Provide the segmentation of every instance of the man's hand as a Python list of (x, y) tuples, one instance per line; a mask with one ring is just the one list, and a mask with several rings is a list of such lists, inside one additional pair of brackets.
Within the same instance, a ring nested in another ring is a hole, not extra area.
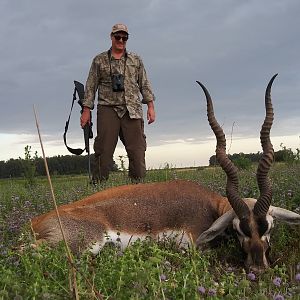
[(83, 129), (84, 127), (87, 123), (90, 124), (90, 108), (86, 107), (85, 108), (84, 106), (83, 111), (80, 118), (80, 124)]
[(146, 104), (148, 105), (147, 116), (148, 124), (150, 124), (154, 122), (155, 120), (155, 113), (153, 101), (149, 102)]

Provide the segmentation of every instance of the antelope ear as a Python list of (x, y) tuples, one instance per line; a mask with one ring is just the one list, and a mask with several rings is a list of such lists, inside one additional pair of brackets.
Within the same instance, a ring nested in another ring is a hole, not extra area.
[(205, 231), (197, 238), (196, 242), (196, 246), (206, 243), (212, 240), (223, 232), (228, 227), (229, 223), (233, 221), (233, 220), (236, 215), (233, 210), (234, 209), (231, 209), (220, 217)]
[(274, 206), (270, 206), (269, 210), (269, 214), (275, 218), (281, 221), (291, 224), (296, 224), (294, 225), (300, 224), (300, 215), (296, 213), (289, 210), (284, 209), (279, 207)]

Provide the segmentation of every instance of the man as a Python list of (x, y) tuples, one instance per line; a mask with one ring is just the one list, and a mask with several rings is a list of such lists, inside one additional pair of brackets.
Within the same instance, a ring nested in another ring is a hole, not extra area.
[[(110, 36), (111, 40), (111, 48), (95, 57), (92, 62), (86, 84), (83, 104), (84, 108), (81, 117), (81, 125), (83, 128), (85, 124), (90, 121), (90, 110), (94, 108), (94, 103), (96, 91), (98, 90), (97, 121), (97, 135), (94, 142), (95, 160), (95, 169), (93, 172), (93, 180), (95, 181), (108, 179), (113, 160), (113, 156), (118, 139), (120, 137), (126, 149), (129, 160), (129, 177), (134, 181), (140, 181), (145, 177), (146, 171), (145, 161), (146, 139), (144, 132), (144, 127), (142, 103), (148, 104), (147, 119), (149, 125), (155, 121), (154, 98), (155, 98), (142, 61), (140, 57), (136, 54), (126, 50), (126, 45), (129, 35), (127, 26), (123, 24), (115, 24), (112, 28)], [(142, 102), (140, 99), (140, 94), (142, 95)]]

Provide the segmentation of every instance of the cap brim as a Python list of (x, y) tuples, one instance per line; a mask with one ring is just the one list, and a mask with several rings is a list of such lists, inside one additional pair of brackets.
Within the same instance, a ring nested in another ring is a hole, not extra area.
[(113, 31), (110, 33), (114, 33), (112, 34), (119, 32), (123, 32), (127, 34), (129, 34), (127, 31), (123, 30), (116, 30), (118, 31)]

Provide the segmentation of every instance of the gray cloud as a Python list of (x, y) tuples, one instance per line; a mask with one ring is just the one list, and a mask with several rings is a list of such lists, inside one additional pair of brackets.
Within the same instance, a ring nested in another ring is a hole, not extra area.
[[(264, 112), (264, 92), (268, 81), (274, 73), (279, 73), (272, 91), (275, 113), (275, 120), (272, 136), (299, 134), (300, 112), (299, 98), (300, 92), (299, 58), (300, 42), (298, 38), (300, 3), (296, 0), (239, 1), (235, 0), (217, 1), (190, 0), (108, 1), (87, 0), (47, 1), (29, 0), (25, 2), (10, 0), (2, 0), (0, 6), (0, 96), (1, 106), (0, 133), (35, 133), (32, 105), (37, 107), (42, 128), (50, 140), (63, 143), (61, 137), (71, 104), (74, 79), (85, 82), (91, 61), (96, 54), (110, 48), (109, 31), (114, 22), (123, 22), (128, 24), (131, 33), (128, 48), (142, 56), (156, 95), (157, 122), (146, 128), (149, 145), (158, 145), (161, 141), (193, 138), (202, 140), (211, 135), (206, 119), (204, 95), (195, 81), (199, 80), (206, 85), (215, 101), (215, 113), (229, 134), (234, 121), (237, 134), (247, 137), (258, 136)], [(71, 125), (75, 127), (73, 137), (80, 136), (79, 121), (79, 107), (75, 107), (74, 119)]]

